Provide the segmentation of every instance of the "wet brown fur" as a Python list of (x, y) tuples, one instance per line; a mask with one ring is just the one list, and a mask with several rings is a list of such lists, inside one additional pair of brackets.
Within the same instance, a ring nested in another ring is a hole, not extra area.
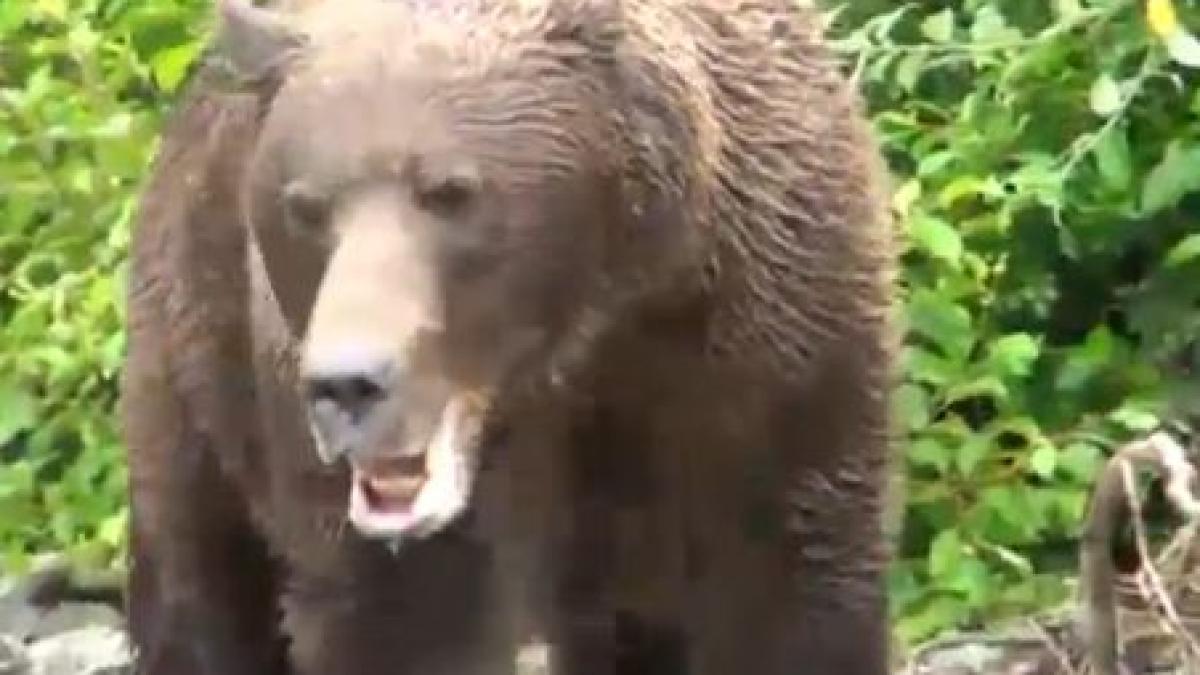
[[(262, 92), (229, 93), (203, 72), (170, 124), (145, 193), (134, 243), (124, 410), (132, 476), (134, 566), (129, 615), (143, 674), (500, 675), (511, 672), (515, 645), (538, 634), (561, 650), (561, 673), (882, 675), (886, 670), (885, 545), (881, 531), (888, 451), (886, 404), (893, 348), (887, 320), (893, 265), (878, 156), (854, 96), (819, 39), (816, 17), (789, 0), (653, 0), (520, 2), (412, 2), (420, 11), (361, 2), (317, 4), (307, 22), (317, 39), (345, 45), (346, 56), (294, 67), (329, 68), (338, 81), (352, 82), (376, 45), (398, 45), (377, 63), (401, 73), (432, 42), (443, 46), (458, 74), (523, 81), (502, 100), (477, 100), (505, 88), (449, 87), (439, 95), (479, 114), (465, 123), (485, 130), (509, 124), (523, 151), (496, 143), (480, 154), (506, 168), (512, 191), (550, 171), (589, 172), (613, 182), (556, 207), (577, 212), (579, 248), (517, 253), (534, 268), (563, 257), (585, 261), (587, 273), (562, 281), (574, 291), (539, 288), (564, 308), (554, 349), (504, 411), (504, 437), (491, 446), (470, 519), (395, 556), (344, 524), (346, 472), (318, 463), (294, 386), (298, 333), (323, 263), (318, 255), (262, 228), (257, 241), (242, 224), (242, 205), (263, 117)], [(346, 120), (307, 119), (313, 130), (353, 147)], [(399, 31), (406, 39), (371, 40), (372, 31)], [(378, 79), (354, 90), (359, 96), (378, 95)], [(514, 92), (546, 96), (534, 107)]]

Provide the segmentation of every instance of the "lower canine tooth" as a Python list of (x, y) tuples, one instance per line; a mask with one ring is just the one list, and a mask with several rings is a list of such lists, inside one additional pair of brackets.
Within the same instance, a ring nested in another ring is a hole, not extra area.
[(375, 478), (370, 481), (372, 488), (380, 492), (392, 492), (409, 493), (419, 488), (424, 482), (424, 477), (391, 477), (387, 478)]

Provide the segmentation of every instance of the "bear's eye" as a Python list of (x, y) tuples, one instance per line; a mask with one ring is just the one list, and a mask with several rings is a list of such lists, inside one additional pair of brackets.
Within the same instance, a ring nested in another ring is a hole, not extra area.
[(327, 221), (330, 210), (330, 201), (327, 196), (319, 192), (310, 186), (299, 182), (293, 182), (285, 187), (283, 193), (283, 204), (288, 220), (304, 230), (312, 230), (320, 227)]
[(471, 170), (462, 168), (431, 179), (419, 188), (417, 197), (422, 207), (441, 214), (448, 215), (460, 212), (468, 207), (477, 195), (479, 188), (479, 180), (477, 174)]

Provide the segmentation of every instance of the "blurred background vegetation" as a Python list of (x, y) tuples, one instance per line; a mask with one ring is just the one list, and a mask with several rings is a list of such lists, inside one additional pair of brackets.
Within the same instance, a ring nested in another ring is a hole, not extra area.
[[(864, 91), (895, 176), (893, 203), (905, 249), (901, 316), (908, 331), (896, 407), (905, 457), (906, 507), (891, 584), (897, 632), (905, 640), (1048, 607), (1068, 598), (1080, 522), (1097, 469), (1114, 446), (1163, 423), (1187, 418), (1200, 358), (1200, 56), (1200, 8), (1195, 0), (846, 0), (821, 0), (846, 67)], [(2, 0), (0, 15), (0, 567), (19, 573), (38, 552), (65, 551), (84, 566), (123, 565), (126, 475), (114, 409), (123, 348), (124, 260), (138, 189), (157, 144), (157, 132), (208, 32), (208, 0)]]

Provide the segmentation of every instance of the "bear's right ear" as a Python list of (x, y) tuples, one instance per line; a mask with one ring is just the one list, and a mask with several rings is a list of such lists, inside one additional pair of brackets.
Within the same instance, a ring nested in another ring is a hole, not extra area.
[(282, 80), (287, 69), (309, 44), (306, 36), (290, 24), (286, 17), (278, 11), (254, 6), (250, 0), (218, 0), (218, 25), (214, 47), (215, 55), (222, 60), (225, 71), (238, 88), (248, 86), (261, 92), (263, 88), (274, 89)]

